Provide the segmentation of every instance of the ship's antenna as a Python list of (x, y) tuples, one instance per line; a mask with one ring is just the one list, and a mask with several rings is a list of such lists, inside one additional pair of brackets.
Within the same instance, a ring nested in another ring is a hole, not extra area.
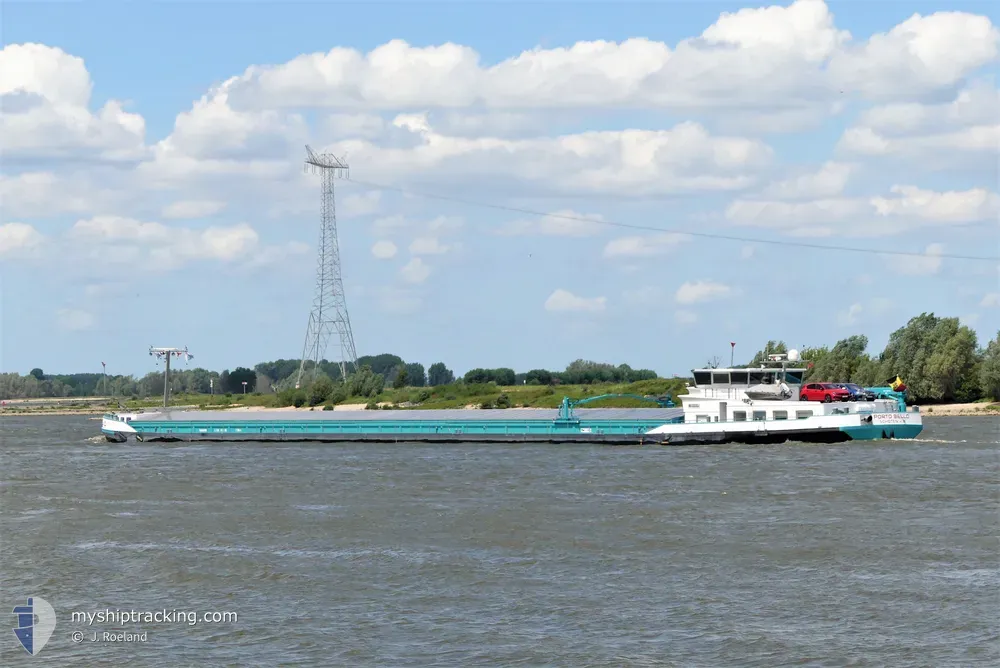
[(340, 367), (342, 379), (347, 380), (347, 362), (356, 370), (357, 356), (346, 301), (342, 278), (335, 208), (334, 179), (349, 176), (349, 167), (345, 161), (329, 153), (317, 154), (307, 144), (306, 149), (305, 171), (321, 174), (321, 222), (317, 264), (317, 276), (314, 300), (310, 314), (295, 388), (301, 387), (307, 359), (313, 362), (312, 373), (316, 370), (325, 352), (330, 337), (335, 330), (340, 340)]
[(190, 354), (186, 346), (183, 348), (161, 347), (154, 347), (150, 346), (149, 352), (150, 356), (165, 360), (164, 385), (163, 404), (164, 408), (168, 407), (169, 396), (170, 366), (170, 362), (171, 356), (185, 356), (185, 361), (193, 359), (194, 355)]

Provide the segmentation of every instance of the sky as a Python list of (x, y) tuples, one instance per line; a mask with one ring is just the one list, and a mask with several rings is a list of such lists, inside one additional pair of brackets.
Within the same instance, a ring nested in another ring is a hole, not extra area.
[[(798, 2), (781, 4), (692, 2), (380, 3), (4, 3), (0, 57), (0, 371), (97, 372), (143, 374), (156, 369), (149, 346), (188, 346), (195, 365), (218, 370), (301, 355), (315, 285), (320, 213), (320, 177), (304, 172), (305, 145), (345, 158), (351, 177), (336, 183), (336, 208), (344, 287), (358, 356), (393, 353), (428, 366), (440, 360), (460, 375), (473, 367), (562, 368), (579, 357), (680, 375), (714, 357), (746, 361), (771, 338), (799, 347), (829, 345), (851, 334), (866, 334), (873, 354), (911, 317), (923, 312), (962, 319), (986, 344), (1000, 330), (1000, 154), (1000, 11), (986, 2)], [(342, 357), (335, 337), (324, 357)]]

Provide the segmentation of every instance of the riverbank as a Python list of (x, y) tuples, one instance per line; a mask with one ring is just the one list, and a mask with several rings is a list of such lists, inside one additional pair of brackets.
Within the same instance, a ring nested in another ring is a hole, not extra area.
[[(0, 415), (35, 416), (59, 416), (74, 415), (99, 417), (110, 409), (103, 407), (88, 406), (70, 407), (46, 405), (32, 405), (27, 403), (9, 402), (0, 409)], [(962, 416), (991, 417), (1000, 417), (1000, 403), (958, 403), (921, 406), (920, 411), (925, 418)], [(286, 407), (248, 406), (235, 404), (228, 406), (213, 406), (211, 410), (221, 410), (245, 412), (270, 411), (322, 411), (323, 407)], [(365, 410), (367, 404), (357, 403), (336, 405), (332, 411)], [(170, 410), (199, 410), (199, 405), (173, 405)], [(467, 410), (481, 410), (478, 406), (471, 404), (457, 408)], [(392, 402), (379, 402), (379, 408), (392, 408)], [(159, 407), (147, 407), (138, 410), (148, 412), (156, 411)], [(521, 406), (501, 410), (522, 410)]]

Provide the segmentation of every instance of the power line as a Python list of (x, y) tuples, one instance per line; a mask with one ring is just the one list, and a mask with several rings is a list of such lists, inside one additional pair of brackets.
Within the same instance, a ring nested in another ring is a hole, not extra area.
[(908, 251), (901, 251), (799, 242), (787, 240), (773, 240), (715, 233), (699, 232), (604, 220), (597, 220), (580, 216), (544, 212), (512, 206), (476, 201), (458, 197), (423, 192), (350, 178), (350, 182), (378, 190), (392, 191), (408, 195), (440, 200), (534, 216), (569, 220), (598, 225), (643, 231), (674, 233), (695, 237), (782, 246), (787, 246), (825, 250), (897, 256), (1000, 262), (1000, 256), (978, 256), (942, 253), (936, 254)]

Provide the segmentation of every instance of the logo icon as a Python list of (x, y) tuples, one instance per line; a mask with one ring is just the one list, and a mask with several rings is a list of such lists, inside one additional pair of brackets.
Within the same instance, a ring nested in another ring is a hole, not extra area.
[(26, 605), (20, 605), (13, 608), (13, 613), (18, 619), (18, 625), (13, 630), (21, 645), (29, 655), (36, 656), (49, 640), (56, 626), (56, 616), (54, 610), (50, 604), (41, 597), (28, 597)]

